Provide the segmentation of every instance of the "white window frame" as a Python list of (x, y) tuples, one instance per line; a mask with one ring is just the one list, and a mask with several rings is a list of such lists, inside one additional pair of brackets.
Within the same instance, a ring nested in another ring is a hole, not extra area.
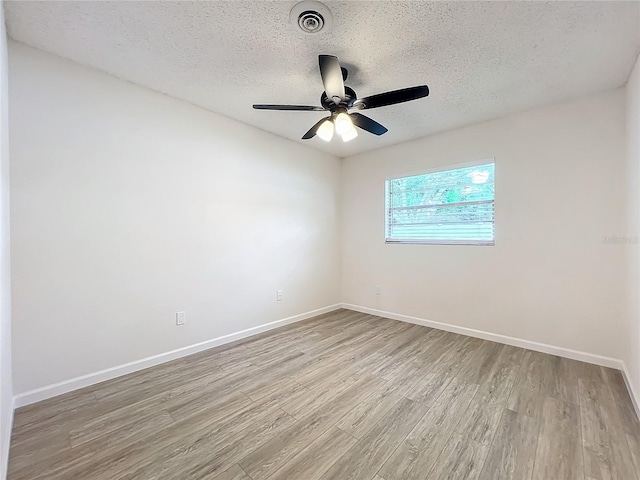
[(494, 204), (494, 231), (493, 240), (464, 240), (442, 239), (394, 239), (388, 237), (389, 229), (388, 215), (389, 209), (389, 181), (402, 178), (429, 174), (494, 163), (494, 187), (496, 182), (495, 172), (497, 165), (495, 158), (485, 158), (487, 159), (478, 160), (450, 165), (445, 165), (424, 170), (407, 172), (402, 174), (395, 174), (392, 176), (387, 176), (384, 181), (384, 236), (386, 244), (394, 244), (399, 245), (403, 244), (442, 245), (490, 246), (495, 246), (496, 231), (495, 210), (495, 205), (496, 195), (494, 190), (493, 206)]

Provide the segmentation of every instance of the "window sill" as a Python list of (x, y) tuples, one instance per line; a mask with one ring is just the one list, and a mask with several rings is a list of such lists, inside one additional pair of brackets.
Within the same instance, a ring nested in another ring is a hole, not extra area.
[(450, 245), (473, 246), (495, 246), (495, 241), (485, 241), (477, 240), (479, 241), (463, 240), (439, 240), (417, 239), (386, 239), (385, 242), (387, 244), (407, 244), (430, 245)]

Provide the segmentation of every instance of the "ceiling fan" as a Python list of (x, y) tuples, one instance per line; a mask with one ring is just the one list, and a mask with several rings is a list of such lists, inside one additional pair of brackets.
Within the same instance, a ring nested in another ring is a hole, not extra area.
[(425, 85), (396, 90), (358, 99), (354, 90), (343, 84), (348, 75), (347, 69), (341, 67), (337, 57), (329, 55), (319, 55), (319, 68), (325, 90), (322, 94), (320, 102), (322, 106), (257, 104), (252, 105), (254, 109), (265, 110), (304, 111), (327, 111), (331, 114), (317, 122), (301, 139), (310, 139), (317, 135), (323, 140), (330, 141), (335, 133), (339, 135), (345, 143), (357, 137), (357, 131), (354, 125), (375, 135), (379, 136), (387, 132), (387, 128), (370, 118), (357, 112), (349, 111), (369, 109), (406, 102), (428, 96), (429, 88)]

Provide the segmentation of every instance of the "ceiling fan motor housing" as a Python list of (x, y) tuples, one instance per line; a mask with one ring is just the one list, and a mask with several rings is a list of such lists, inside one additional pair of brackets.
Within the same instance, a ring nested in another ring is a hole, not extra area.
[(332, 21), (332, 15), (330, 10), (323, 3), (313, 0), (306, 0), (295, 5), (290, 12), (290, 22), (305, 34), (315, 34), (321, 31), (327, 31), (331, 25)]
[(339, 106), (346, 106), (347, 108), (351, 108), (357, 99), (356, 92), (351, 88), (345, 85), (345, 93), (346, 99), (338, 105), (331, 99), (327, 96), (326, 92), (322, 92), (320, 103), (325, 109), (332, 110)]

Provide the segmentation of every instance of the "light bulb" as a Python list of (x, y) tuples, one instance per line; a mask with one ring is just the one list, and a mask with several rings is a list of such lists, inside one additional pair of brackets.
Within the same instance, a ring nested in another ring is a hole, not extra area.
[(321, 139), (327, 142), (331, 141), (334, 133), (334, 125), (330, 120), (326, 120), (321, 124), (316, 133)]
[(341, 136), (345, 134), (349, 130), (354, 128), (351, 119), (347, 113), (339, 113), (335, 118), (335, 130), (337, 134)]
[(357, 137), (358, 135), (357, 130), (352, 124), (349, 129), (344, 133), (341, 135), (343, 142), (347, 142)]

